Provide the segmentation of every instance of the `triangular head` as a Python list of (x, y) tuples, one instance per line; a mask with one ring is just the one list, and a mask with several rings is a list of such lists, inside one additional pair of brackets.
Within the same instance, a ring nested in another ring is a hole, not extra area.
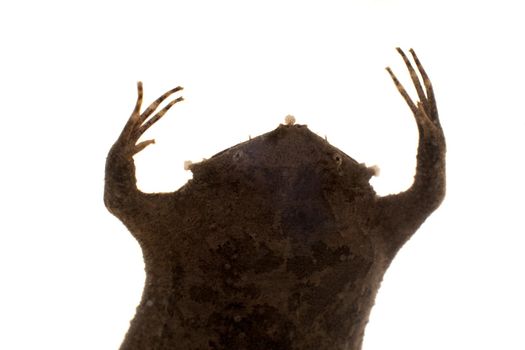
[(210, 183), (239, 182), (273, 190), (295, 191), (299, 197), (301, 191), (306, 193), (309, 189), (296, 184), (307, 179), (321, 187), (336, 186), (340, 184), (339, 188), (360, 193), (373, 193), (373, 189), (369, 184), (369, 180), (376, 171), (374, 167), (369, 168), (355, 160), (330, 144), (324, 139), (309, 130), (307, 126), (297, 124), (291, 125), (281, 124), (274, 130), (227, 149), (200, 163), (190, 165), (189, 169), (193, 172), (195, 181), (202, 181)]
[(422, 85), (407, 57), (399, 50), (407, 65), (420, 100), (415, 105), (390, 70), (397, 87), (413, 112), (420, 133), (416, 174), (412, 186), (404, 192), (384, 197), (377, 196), (368, 181), (375, 171), (359, 163), (302, 125), (287, 123), (270, 132), (230, 148), (200, 163), (190, 165), (194, 178), (174, 193), (144, 193), (137, 189), (133, 155), (154, 141), (137, 142), (140, 136), (182, 98), (177, 98), (153, 116), (161, 102), (181, 88), (166, 92), (141, 114), (142, 88), (140, 83), (138, 103), (121, 135), (109, 153), (106, 164), (105, 203), (108, 209), (124, 223), (141, 245), (146, 267), (146, 282), (142, 300), (121, 349), (245, 349), (308, 350), (360, 349), (367, 320), (383, 275), (396, 253), (441, 202), (445, 192), (445, 143), (438, 117), (432, 86), (415, 53), (411, 51), (423, 81)]

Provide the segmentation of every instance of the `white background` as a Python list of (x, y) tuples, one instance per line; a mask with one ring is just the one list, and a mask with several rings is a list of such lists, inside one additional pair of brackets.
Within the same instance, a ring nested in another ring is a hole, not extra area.
[(146, 136), (158, 141), (136, 157), (140, 187), (146, 191), (173, 191), (192, 175), (182, 169), (184, 160), (197, 160), (276, 127), (289, 113), (357, 160), (380, 166), (382, 173), (372, 181), (379, 195), (401, 191), (410, 185), (414, 173), (417, 136), (412, 116), (384, 69), (389, 64), (408, 87), (409, 77), (394, 47), (415, 48), (433, 81), (448, 143), (448, 192), (446, 200), (404, 247), (386, 274), (366, 331), (364, 350), (395, 349), (525, 349), (524, 205), (523, 160), (525, 53), (524, 49), (525, 17), (518, 1), (263, 1), (96, 1), (51, 1), (5, 1), (0, 4), (1, 219), (0, 224), (0, 349), (117, 349), (139, 302), (144, 276), (140, 249), (122, 224), (105, 210), (102, 200), (105, 155), (134, 107), (137, 79), (144, 82), (146, 104), (173, 86), (184, 85), (185, 102), (174, 107)]

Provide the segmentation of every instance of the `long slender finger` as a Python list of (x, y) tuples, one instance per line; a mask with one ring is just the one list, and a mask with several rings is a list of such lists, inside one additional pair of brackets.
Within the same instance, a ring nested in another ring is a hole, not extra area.
[(149, 116), (153, 113), (164, 100), (174, 93), (179, 91), (183, 89), (181, 86), (179, 86), (173, 89), (172, 89), (165, 93), (148, 106), (148, 108), (141, 114), (140, 119), (140, 124), (144, 123)]
[(421, 135), (426, 138), (432, 138), (433, 136), (437, 136), (441, 133), (442, 134), (441, 128), (439, 122), (432, 120), (431, 116), (429, 116), (427, 112), (424, 108), (421, 102), (418, 105), (418, 115), (416, 115), (416, 118), (420, 132), (420, 136)]
[(419, 60), (414, 50), (410, 49), (409, 51), (411, 54), (417, 66), (423, 80), (425, 87), (429, 103), (431, 115), (429, 116), (434, 122), (438, 121), (438, 115), (437, 106), (433, 89), (431, 82), (427, 74)]
[(390, 68), (391, 67), (387, 67), (386, 69), (390, 75), (392, 79), (398, 90), (414, 114), (416, 114), (417, 110), (417, 108), (413, 101), (412, 101), (410, 97), (403, 86), (399, 81), (395, 75)]
[(140, 81), (138, 82), (137, 83), (137, 100), (133, 111), (124, 128), (125, 133), (126, 132), (131, 132), (137, 124), (138, 119), (140, 115), (140, 111), (143, 99), (143, 86), (141, 81)]
[(424, 91), (418, 76), (412, 65), (410, 61), (403, 51), (398, 47), (396, 49), (401, 56), (406, 65), (411, 77), (413, 83), (417, 92), (420, 101), (423, 102), (423, 105), (426, 106), (428, 105), (427, 98)]
[(179, 102), (183, 101), (183, 97), (178, 97), (178, 98), (172, 101), (168, 104), (145, 123), (142, 125), (138, 131), (137, 136), (138, 138), (141, 135), (154, 124), (163, 117), (166, 112), (174, 105)]
[(135, 145), (133, 153), (136, 154), (138, 153), (148, 146), (148, 145), (156, 143), (154, 139), (150, 139), (139, 143), (140, 144)]
[(422, 102), (418, 102), (418, 111), (416, 115), (417, 122), (421, 124), (425, 130), (434, 127), (432, 120), (431, 120), (426, 111)]
[(135, 107), (133, 112), (132, 115), (138, 115), (140, 112), (141, 107), (143, 99), (143, 85), (141, 81), (138, 81), (137, 84), (137, 89), (138, 95)]

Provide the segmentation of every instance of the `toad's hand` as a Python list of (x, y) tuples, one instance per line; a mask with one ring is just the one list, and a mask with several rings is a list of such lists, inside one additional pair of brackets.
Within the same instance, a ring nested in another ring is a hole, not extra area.
[(402, 57), (407, 67), (418, 96), (419, 100), (416, 105), (412, 100), (402, 85), (389, 67), (386, 68), (393, 80), (398, 90), (407, 103), (414, 115), (418, 127), (420, 139), (429, 141), (433, 139), (434, 143), (439, 143), (441, 147), (445, 147), (445, 141), (442, 128), (440, 124), (435, 96), (431, 82), (427, 74), (421, 64), (414, 50), (410, 48), (410, 52), (415, 62), (424, 84), (424, 90), (421, 84), (420, 80), (409, 59), (401, 49), (397, 47), (397, 50)]
[(142, 103), (143, 93), (142, 83), (138, 82), (137, 86), (138, 90), (138, 98), (134, 109), (119, 138), (112, 148), (112, 152), (118, 153), (128, 159), (149, 145), (156, 142), (152, 139), (137, 143), (139, 139), (144, 133), (148, 129), (159, 120), (163, 117), (166, 112), (175, 104), (183, 100), (183, 98), (179, 97), (173, 100), (151, 117), (161, 103), (174, 93), (183, 89), (180, 86), (170, 90), (151, 103), (147, 109), (141, 113), (140, 111)]

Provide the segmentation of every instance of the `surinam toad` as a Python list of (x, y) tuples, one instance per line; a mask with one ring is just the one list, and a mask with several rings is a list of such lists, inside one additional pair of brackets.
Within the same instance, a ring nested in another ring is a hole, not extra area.
[(176, 98), (154, 115), (160, 104), (182, 88), (168, 91), (141, 113), (142, 85), (138, 83), (138, 98), (134, 111), (107, 157), (104, 200), (109, 211), (122, 221), (141, 245), (145, 262), (146, 280), (143, 295), (121, 349), (179, 349), (183, 350), (228, 349), (317, 350), (360, 349), (366, 324), (384, 273), (397, 252), (425, 220), (442, 202), (445, 192), (445, 139), (440, 125), (432, 86), (414, 51), (410, 50), (420, 76), (404, 53), (398, 49), (407, 66), (420, 101), (415, 104), (391, 71), (387, 69), (415, 117), (419, 132), (417, 167), (413, 184), (404, 192), (383, 197), (376, 195), (369, 181), (375, 170), (361, 164), (293, 120), (267, 133), (227, 149), (200, 163), (188, 164), (194, 178), (174, 193), (145, 193), (137, 189), (133, 156), (151, 144), (152, 140), (138, 142), (140, 136), (183, 98)]

